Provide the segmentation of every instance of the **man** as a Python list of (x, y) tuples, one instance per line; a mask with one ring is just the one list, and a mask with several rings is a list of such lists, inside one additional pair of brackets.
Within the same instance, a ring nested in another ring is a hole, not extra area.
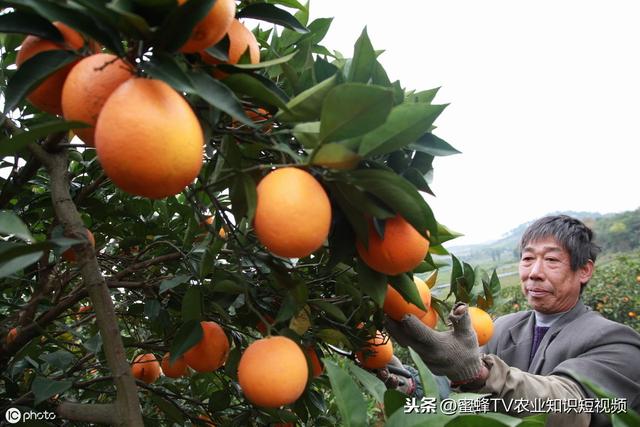
[[(434, 374), (447, 376), (454, 387), (478, 393), (487, 393), (508, 403), (516, 399), (525, 399), (530, 402), (550, 400), (557, 401), (572, 399), (579, 401), (592, 396), (580, 383), (580, 378), (586, 378), (619, 397), (626, 399), (627, 407), (640, 411), (640, 335), (631, 328), (606, 319), (583, 304), (579, 296), (594, 272), (594, 263), (600, 248), (593, 244), (593, 232), (579, 220), (563, 215), (542, 218), (530, 225), (522, 237), (519, 267), (522, 291), (526, 297), (531, 310), (502, 316), (496, 320), (492, 339), (482, 348), (478, 347), (465, 304), (456, 303), (449, 317), (454, 330), (445, 332), (434, 332), (412, 315), (405, 316), (400, 323), (388, 318), (388, 330), (400, 344), (414, 348)], [(611, 425), (608, 417), (603, 414), (554, 413), (547, 418), (547, 425), (596, 426)], [(503, 408), (504, 412), (522, 416), (527, 414)]]

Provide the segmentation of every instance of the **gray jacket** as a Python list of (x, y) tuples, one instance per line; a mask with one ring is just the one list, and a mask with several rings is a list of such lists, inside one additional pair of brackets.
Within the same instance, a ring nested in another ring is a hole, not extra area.
[[(616, 396), (626, 398), (628, 407), (640, 412), (640, 334), (626, 326), (606, 319), (579, 301), (575, 307), (555, 322), (545, 335), (530, 365), (529, 360), (536, 317), (532, 311), (514, 313), (497, 318), (492, 339), (481, 349), (486, 353), (496, 355), (504, 369), (497, 368), (494, 375), (493, 369), (484, 391), (491, 392), (501, 397), (508, 393), (515, 398), (524, 392), (529, 398), (534, 396), (554, 398), (577, 395), (595, 397), (585, 388), (572, 390), (573, 385), (567, 379), (579, 384), (573, 373), (585, 377)], [(608, 419), (603, 416), (591, 417), (591, 426), (609, 425)], [(560, 388), (546, 388), (540, 376), (546, 376)], [(554, 397), (554, 390), (561, 390)], [(507, 376), (512, 378), (505, 383)], [(498, 375), (502, 378), (492, 378)]]

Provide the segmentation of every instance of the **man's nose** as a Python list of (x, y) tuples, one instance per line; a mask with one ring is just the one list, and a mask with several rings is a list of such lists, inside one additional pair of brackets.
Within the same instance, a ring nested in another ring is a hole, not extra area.
[(535, 280), (540, 280), (544, 278), (544, 269), (543, 260), (541, 259), (536, 259), (532, 265), (530, 270), (529, 277), (530, 279)]

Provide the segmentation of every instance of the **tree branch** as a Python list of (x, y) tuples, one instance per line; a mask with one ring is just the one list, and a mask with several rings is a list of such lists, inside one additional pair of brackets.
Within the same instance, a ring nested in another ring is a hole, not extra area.
[(105, 424), (113, 424), (111, 425), (122, 424), (118, 418), (118, 411), (114, 404), (84, 404), (68, 402), (63, 402), (55, 409), (58, 417), (69, 420)]

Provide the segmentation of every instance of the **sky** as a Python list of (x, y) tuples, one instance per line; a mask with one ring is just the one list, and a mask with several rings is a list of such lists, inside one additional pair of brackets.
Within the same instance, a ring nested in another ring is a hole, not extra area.
[(385, 51), (379, 58), (392, 80), (399, 80), (406, 89), (424, 90), (441, 86), (434, 103), (450, 104), (436, 121), (435, 134), (457, 148), (462, 154), (435, 159), (432, 186), (437, 197), (426, 196), (438, 221), (466, 235), (451, 242), (456, 245), (479, 243), (497, 239), (520, 224), (556, 211), (622, 212), (640, 207), (640, 43), (640, 26), (636, 24), (640, 5), (637, 1), (545, 0), (530, 1), (382, 0), (312, 0), (310, 7), (311, 20), (320, 17), (335, 17), (323, 44), (351, 58), (353, 45), (365, 26), (375, 49)]

